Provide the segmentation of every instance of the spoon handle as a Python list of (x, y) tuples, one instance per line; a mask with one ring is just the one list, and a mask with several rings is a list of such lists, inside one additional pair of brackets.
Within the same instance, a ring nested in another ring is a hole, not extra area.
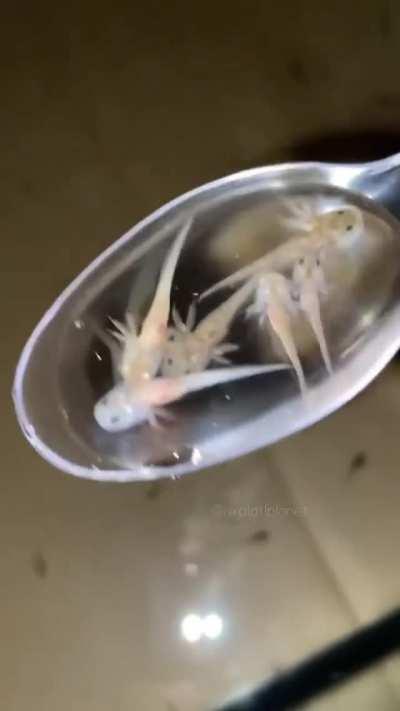
[(352, 179), (348, 185), (351, 189), (357, 190), (380, 203), (390, 211), (395, 217), (400, 218), (400, 153), (397, 153), (384, 159), (364, 164), (361, 171)]

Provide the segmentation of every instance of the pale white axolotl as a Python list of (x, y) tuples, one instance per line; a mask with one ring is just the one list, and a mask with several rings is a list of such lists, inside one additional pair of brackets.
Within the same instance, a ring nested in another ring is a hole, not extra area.
[(292, 269), (295, 261), (311, 250), (318, 251), (329, 245), (334, 244), (340, 245), (346, 235), (353, 236), (360, 235), (364, 228), (364, 222), (361, 210), (354, 206), (347, 205), (337, 209), (319, 213), (312, 213), (305, 207), (306, 203), (304, 202), (303, 209), (294, 213), (292, 217), (281, 221), (291, 229), (295, 229), (297, 234), (286, 241), (260, 258), (225, 278), (201, 294), (201, 300), (214, 293), (226, 288), (232, 288), (255, 275), (268, 272), (286, 272)]
[(296, 306), (292, 296), (292, 285), (290, 280), (278, 273), (271, 272), (263, 275), (259, 279), (254, 303), (247, 310), (247, 316), (257, 316), (261, 325), (267, 319), (283, 347), (295, 371), (301, 391), (305, 395), (307, 388), (303, 370), (295, 342), (291, 323)]
[(332, 374), (332, 365), (326, 341), (320, 310), (320, 294), (327, 294), (327, 289), (324, 275), (321, 263), (320, 258), (317, 254), (311, 253), (296, 261), (293, 271), (293, 282), (295, 289), (295, 294), (298, 299), (300, 309), (304, 312), (312, 328), (319, 345), (320, 350), (328, 373)]
[(170, 415), (162, 409), (165, 405), (175, 402), (188, 394), (214, 386), (233, 381), (284, 369), (289, 367), (285, 364), (273, 364), (262, 366), (243, 366), (213, 369), (206, 371), (172, 378), (158, 377), (142, 382), (134, 387), (125, 381), (121, 381), (96, 403), (94, 410), (95, 419), (101, 428), (109, 432), (116, 432), (123, 431), (148, 421), (153, 427), (158, 425), (157, 418), (163, 418), (170, 419)]
[(223, 364), (230, 364), (226, 356), (240, 347), (236, 344), (223, 342), (227, 335), (233, 320), (237, 313), (249, 299), (255, 287), (255, 281), (246, 283), (229, 298), (204, 317), (195, 329), (195, 309), (193, 303), (189, 309), (186, 324), (182, 320), (177, 311), (173, 309), (174, 328), (170, 329), (169, 338), (165, 350), (161, 370), (163, 376), (174, 376), (203, 371), (212, 362)]
[[(153, 378), (159, 370), (168, 333), (168, 324), (170, 309), (171, 289), (177, 263), (184, 243), (193, 222), (190, 218), (179, 232), (163, 263), (152, 303), (142, 325), (139, 333), (132, 313), (128, 310), (125, 316), (125, 323), (110, 319), (116, 330), (111, 332), (113, 336), (120, 344), (120, 349), (116, 350), (117, 344), (110, 343), (103, 339), (109, 347), (112, 356), (114, 377), (122, 380), (122, 384), (129, 386), (129, 390)], [(114, 401), (116, 408), (120, 404), (127, 393), (119, 382), (116, 387)], [(95, 406), (94, 412), (96, 420), (98, 411), (103, 412), (104, 398), (107, 402), (107, 395), (102, 398), (100, 407)]]
[(144, 320), (139, 333), (133, 315), (127, 312), (124, 323), (114, 320), (112, 322), (116, 330), (111, 333), (121, 343), (122, 349), (118, 362), (117, 368), (122, 379), (134, 385), (142, 379), (150, 379), (155, 376), (160, 366), (168, 333), (168, 322), (170, 310), (171, 287), (177, 263), (187, 236), (192, 224), (190, 219), (180, 231), (171, 248), (163, 264), (155, 294), (149, 310)]

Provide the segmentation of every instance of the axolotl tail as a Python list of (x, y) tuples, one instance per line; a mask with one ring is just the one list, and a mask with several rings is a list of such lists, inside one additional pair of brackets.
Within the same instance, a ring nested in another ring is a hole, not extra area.
[(222, 368), (217, 368), (199, 373), (190, 374), (173, 378), (158, 377), (141, 388), (141, 397), (145, 396), (146, 402), (152, 406), (162, 406), (173, 402), (189, 394), (214, 386), (254, 376), (287, 369), (291, 367), (286, 364), (271, 364), (262, 366), (242, 366)]
[(193, 224), (193, 218), (190, 218), (180, 231), (171, 248), (162, 267), (155, 295), (151, 306), (142, 327), (142, 334), (146, 333), (147, 329), (152, 329), (155, 323), (159, 327), (166, 328), (169, 318), (171, 289), (177, 263), (187, 236)]

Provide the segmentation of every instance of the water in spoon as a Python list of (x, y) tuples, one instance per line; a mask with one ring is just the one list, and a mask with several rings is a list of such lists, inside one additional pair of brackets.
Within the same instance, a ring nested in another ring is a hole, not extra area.
[[(93, 466), (102, 469), (133, 469), (144, 464), (162, 467), (190, 461), (201, 466), (202, 448), (206, 439), (250, 421), (280, 402), (289, 401), (298, 396), (298, 384), (292, 371), (274, 373), (216, 387), (193, 395), (168, 407), (176, 419), (161, 430), (154, 430), (147, 424), (120, 433), (109, 433), (102, 430), (93, 419), (93, 405), (114, 383), (110, 352), (101, 335), (110, 327), (109, 316), (123, 321), (128, 302), (140, 322), (151, 302), (160, 266), (176, 232), (172, 232), (151, 248), (87, 303), (66, 330), (59, 351), (59, 398), (71, 435), (84, 447)], [(271, 189), (255, 194), (240, 194), (216, 203), (197, 214), (175, 274), (171, 301), (184, 317), (191, 302), (215, 283), (274, 249), (293, 236), (294, 232), (282, 219), (285, 200), (313, 202), (322, 211), (338, 210), (345, 205), (354, 205), (362, 211), (364, 228), (361, 234), (348, 235), (339, 248), (331, 248), (324, 261), (324, 271), (330, 287), (329, 298), (322, 306), (322, 316), (334, 369), (340, 369), (343, 360), (350, 357), (352, 350), (360, 346), (365, 335), (385, 313), (396, 296), (399, 256), (396, 223), (383, 208), (361, 196), (338, 189), (316, 186), (287, 190)], [(229, 339), (241, 347), (232, 356), (233, 365), (280, 362), (285, 354), (267, 324), (261, 328), (241, 312), (233, 323)], [(309, 385), (328, 377), (313, 332), (302, 315), (293, 318), (293, 331)], [(231, 294), (232, 290), (222, 290), (199, 303), (197, 321), (201, 319)]]

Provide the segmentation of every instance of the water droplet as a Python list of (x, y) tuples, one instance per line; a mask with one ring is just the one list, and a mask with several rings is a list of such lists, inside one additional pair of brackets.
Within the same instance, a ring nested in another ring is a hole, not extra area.
[(85, 328), (85, 324), (83, 320), (79, 319), (78, 319), (74, 321), (74, 325), (78, 330), (82, 330)]

